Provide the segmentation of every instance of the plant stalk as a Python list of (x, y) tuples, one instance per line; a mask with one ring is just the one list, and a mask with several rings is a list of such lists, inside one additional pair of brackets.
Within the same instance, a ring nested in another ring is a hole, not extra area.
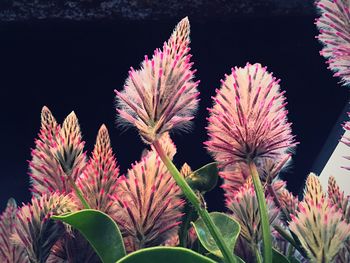
[(235, 263), (236, 261), (233, 256), (233, 251), (227, 247), (218, 229), (213, 222), (207, 210), (203, 207), (202, 207), (200, 202), (198, 198), (194, 192), (187, 183), (176, 167), (164, 151), (162, 147), (158, 141), (154, 141), (153, 145), (158, 154), (177, 184), (181, 189), (186, 198), (191, 202), (194, 207), (197, 211), (200, 216), (207, 227), (221, 252), (223, 256), (226, 263)]
[(73, 188), (77, 196), (81, 202), (83, 206), (85, 209), (89, 209), (91, 208), (87, 201), (85, 199), (81, 191), (77, 186), (71, 176), (68, 176), (68, 180), (71, 185)]
[(257, 169), (255, 163), (251, 160), (247, 160), (247, 162), (254, 186), (257, 198), (259, 208), (259, 212), (261, 223), (262, 232), (263, 240), (263, 257), (264, 263), (272, 263), (272, 240), (270, 231), (270, 227), (266, 201), (263, 189)]

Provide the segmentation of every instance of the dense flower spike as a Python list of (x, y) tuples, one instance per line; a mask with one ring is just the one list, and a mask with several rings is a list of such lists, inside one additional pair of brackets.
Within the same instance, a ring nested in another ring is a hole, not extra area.
[(119, 174), (119, 169), (117, 166), (116, 160), (113, 154), (108, 131), (105, 125), (102, 125), (98, 132), (95, 146), (90, 160), (82, 176), (78, 178), (78, 184), (91, 208), (99, 210), (109, 214), (111, 206), (109, 195), (113, 195), (117, 186), (117, 182)]
[(288, 214), (291, 214), (296, 215), (296, 214), (298, 210), (299, 201), (297, 197), (295, 196), (285, 188), (282, 188), (281, 190), (277, 192), (277, 196), (280, 203), (281, 207), (285, 209)]
[(310, 174), (307, 180), (304, 201), (299, 204), (299, 211), (296, 216), (291, 215), (292, 219), (289, 225), (290, 230), (298, 237), (303, 247), (307, 253), (312, 263), (323, 262), (331, 262), (342, 247), (343, 249), (346, 240), (350, 237), (350, 225), (348, 224), (342, 219), (343, 215), (334, 205), (331, 205), (322, 192), (319, 180), (315, 175)]
[[(329, 202), (333, 205), (343, 214), (343, 218), (341, 219), (345, 220), (349, 225), (350, 223), (350, 196), (345, 196), (344, 192), (340, 189), (334, 177), (332, 175), (329, 179), (328, 184), (328, 196)], [(337, 255), (334, 261), (337, 263), (341, 263), (350, 262), (350, 240), (349, 238), (346, 242), (345, 247), (340, 250)]]
[(316, 20), (316, 24), (319, 29), (320, 33), (317, 37), (324, 45), (324, 46), (320, 54), (326, 58), (330, 69), (335, 72), (334, 76), (341, 78), (344, 85), (349, 84), (350, 80), (350, 17), (349, 6), (350, 2), (347, 0), (319, 0), (316, 4), (321, 14), (320, 18)]
[(163, 50), (157, 49), (150, 61), (146, 55), (144, 61), (142, 62), (140, 70), (131, 69), (123, 91), (116, 91), (117, 107), (120, 121), (134, 126), (138, 129), (142, 139), (147, 143), (151, 144), (159, 138), (164, 133), (174, 128), (187, 128), (197, 106), (199, 92), (197, 92), (198, 81), (193, 81), (195, 70), (191, 70), (192, 64), (190, 61), (191, 56), (189, 53), (189, 38), (190, 28), (188, 18), (183, 18), (176, 27), (169, 40), (163, 44)]
[(62, 128), (59, 135), (59, 142), (53, 145), (52, 150), (55, 157), (59, 162), (63, 170), (67, 176), (71, 176), (74, 180), (81, 174), (86, 164), (85, 152), (83, 154), (83, 150), (85, 142), (82, 139), (80, 128), (77, 117), (73, 111), (66, 118), (63, 123)]
[(31, 151), (32, 161), (29, 163), (30, 175), (32, 183), (32, 193), (36, 195), (53, 192), (57, 190), (61, 192), (69, 192), (70, 187), (64, 179), (65, 175), (59, 163), (53, 155), (51, 149), (53, 145), (57, 144), (57, 140), (60, 132), (60, 128), (50, 110), (45, 106), (44, 106), (41, 113), (41, 128), (38, 137), (40, 138), (35, 141), (36, 148)]
[(25, 263), (29, 262), (25, 249), (13, 243), (10, 236), (14, 233), (15, 228), (15, 224), (17, 209), (17, 205), (14, 199), (10, 199), (7, 204), (6, 210), (2, 214), (0, 217), (0, 262), (9, 263)]
[(25, 249), (31, 262), (45, 263), (50, 254), (51, 249), (56, 242), (65, 232), (62, 224), (50, 220), (51, 215), (62, 214), (68, 212), (75, 211), (77, 208), (72, 198), (68, 195), (61, 195), (58, 193), (53, 193), (49, 195), (44, 195), (38, 199), (34, 197), (32, 199), (31, 204), (25, 205), (18, 210), (13, 240), (14, 242)]
[[(232, 216), (238, 221), (241, 226), (241, 234), (244, 239), (251, 245), (257, 245), (261, 239), (261, 228), (260, 217), (258, 207), (258, 203), (254, 188), (251, 180), (248, 180), (239, 190), (227, 196), (226, 207), (232, 212)], [(279, 209), (275, 205), (271, 198), (267, 198), (268, 209), (270, 225), (277, 223), (279, 215)]]
[(71, 186), (66, 178), (71, 175), (74, 181), (84, 168), (85, 164), (85, 154), (82, 152), (84, 143), (81, 140), (80, 128), (75, 114), (71, 113), (65, 120), (61, 129), (50, 111), (47, 107), (43, 107), (41, 115), (41, 128), (39, 134), (39, 139), (35, 140), (36, 148), (32, 150), (32, 161), (29, 162), (30, 175), (32, 183), (32, 193), (37, 196), (57, 191), (63, 193), (67, 193), (71, 191)]
[(318, 176), (313, 173), (310, 173), (307, 178), (306, 183), (306, 187), (304, 193), (304, 200), (308, 200), (308, 202), (311, 202), (316, 204), (321, 203), (321, 201), (325, 199), (325, 193), (323, 192), (321, 184), (318, 178)]
[[(281, 170), (285, 167), (290, 158), (289, 154), (283, 157), (280, 161), (269, 159), (264, 159), (259, 163), (257, 168), (259, 173), (260, 178), (264, 186), (271, 185), (276, 193), (286, 187), (286, 183), (279, 179), (278, 175)], [(238, 191), (241, 186), (245, 183), (248, 178), (250, 178), (250, 174), (247, 165), (243, 163), (236, 163), (238, 164), (226, 166), (223, 170), (218, 173), (224, 179), (224, 183), (221, 187), (225, 190), (225, 195), (231, 195), (233, 192)]]
[(286, 152), (288, 148), (295, 146), (294, 136), (291, 133), (291, 123), (287, 123), (287, 113), (284, 92), (280, 92), (279, 81), (266, 71), (266, 67), (263, 67), (259, 64), (252, 65), (248, 63), (244, 68), (232, 68), (232, 73), (226, 76), (225, 80), (221, 80), (222, 84), (220, 91), (217, 88), (213, 108), (209, 109), (210, 113), (209, 124), (207, 127), (210, 139), (205, 143), (208, 149), (219, 163), (224, 167), (249, 160), (253, 160), (258, 163), (265, 158), (279, 158)]
[[(152, 150), (139, 162), (133, 165), (128, 174), (127, 179), (123, 176), (120, 177), (116, 194), (113, 196), (115, 207), (115, 213), (113, 217), (120, 227), (124, 237), (126, 248), (130, 252), (141, 248), (164, 244), (168, 239), (176, 235), (182, 214), (181, 212), (184, 202), (179, 196), (181, 191), (154, 150)], [(161, 140), (162, 144), (165, 142)]]

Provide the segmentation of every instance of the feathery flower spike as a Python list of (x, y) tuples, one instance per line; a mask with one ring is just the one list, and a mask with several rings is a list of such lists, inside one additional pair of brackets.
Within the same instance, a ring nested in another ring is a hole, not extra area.
[[(331, 204), (335, 206), (338, 210), (339, 211), (343, 213), (343, 220), (345, 220), (349, 225), (350, 221), (350, 196), (345, 196), (344, 192), (340, 190), (340, 189), (334, 177), (332, 175), (329, 179), (328, 184), (328, 199)], [(347, 239), (345, 247), (340, 250), (335, 258), (334, 262), (339, 263), (341, 263), (350, 262), (350, 239)]]
[[(170, 238), (177, 234), (178, 226), (181, 222), (182, 213), (181, 212), (184, 202), (179, 196), (181, 193), (179, 188), (154, 150), (152, 150), (139, 162), (135, 163), (129, 171), (126, 179), (124, 176), (119, 177), (118, 187), (116, 193), (112, 198), (114, 200), (115, 212), (112, 216), (116, 221), (120, 227), (123, 235), (127, 251), (131, 252), (141, 248), (165, 244), (164, 243)], [(159, 139), (162, 144), (169, 142), (167, 137)], [(170, 158), (174, 155), (176, 149), (173, 149)], [(170, 148), (164, 145), (164, 148)]]
[(109, 195), (113, 195), (118, 184), (117, 182), (119, 174), (119, 168), (117, 167), (117, 163), (112, 151), (109, 134), (105, 125), (102, 125), (98, 132), (95, 146), (92, 155), (86, 168), (82, 176), (79, 177), (77, 183), (92, 209), (96, 209), (109, 214), (111, 206)]
[(31, 203), (23, 206), (18, 210), (14, 233), (12, 237), (14, 243), (24, 248), (28, 255), (30, 262), (45, 263), (51, 252), (53, 246), (61, 236), (65, 233), (63, 224), (59, 222), (55, 222), (50, 219), (51, 215), (63, 214), (63, 213), (75, 211), (77, 208), (72, 198), (68, 195), (61, 195), (58, 193), (53, 193), (49, 195), (44, 194), (42, 197), (38, 198), (33, 197)]
[(296, 216), (291, 215), (292, 220), (289, 225), (290, 230), (298, 237), (309, 258), (312, 263), (325, 262), (331, 262), (337, 254), (344, 246), (346, 241), (350, 236), (350, 225), (348, 224), (342, 219), (343, 215), (335, 206), (330, 204), (322, 191), (320, 183), (318, 179), (314, 174), (310, 174), (307, 180), (304, 201), (300, 202), (299, 207), (299, 211)]
[(334, 77), (340, 77), (344, 85), (348, 85), (350, 81), (350, 14), (349, 10), (350, 4), (349, 0), (320, 0), (315, 3), (319, 10), (321, 17), (317, 19), (315, 23), (318, 28), (320, 33), (317, 37), (323, 44), (324, 46), (320, 54), (326, 58), (330, 68), (334, 73)]
[(80, 128), (75, 114), (71, 113), (64, 122), (62, 128), (58, 125), (50, 110), (44, 106), (41, 113), (41, 127), (38, 138), (35, 142), (36, 147), (31, 151), (32, 159), (29, 163), (30, 176), (32, 184), (32, 192), (34, 196), (39, 196), (57, 191), (61, 193), (67, 193), (71, 192), (71, 186), (66, 178), (71, 175), (74, 181), (84, 168), (85, 164), (85, 156), (82, 152), (84, 143), (81, 140)]
[(198, 103), (198, 96), (197, 87), (199, 83), (193, 81), (195, 70), (191, 70), (192, 64), (190, 61), (191, 56), (189, 53), (190, 48), (188, 46), (190, 41), (189, 37), (190, 29), (188, 18), (186, 17), (177, 25), (168, 41), (164, 43), (162, 50), (156, 49), (153, 56), (150, 61), (146, 55), (144, 60), (141, 64), (141, 70), (130, 69), (128, 78), (125, 83), (124, 90), (120, 92), (116, 90), (117, 111), (119, 114), (119, 119), (121, 123), (130, 124), (136, 127), (145, 143), (151, 144), (159, 138), (164, 133), (169, 131), (174, 128), (179, 128), (186, 129), (192, 119)]
[[(226, 205), (228, 209), (232, 212), (232, 216), (238, 221), (241, 226), (241, 230), (240, 235), (250, 244), (258, 244), (262, 238), (260, 217), (258, 207), (258, 203), (254, 188), (251, 180), (249, 178), (246, 183), (237, 191), (226, 195)], [(279, 217), (279, 209), (275, 205), (273, 201), (270, 197), (267, 197), (267, 202), (269, 219), (270, 225), (276, 223)]]
[(15, 228), (15, 224), (17, 209), (17, 205), (15, 200), (11, 198), (8, 202), (5, 210), (0, 217), (0, 261), (6, 263), (25, 263), (29, 262), (26, 252), (24, 248), (17, 245), (12, 242), (11, 237), (14, 232)]
[(253, 160), (258, 164), (262, 159), (269, 158), (275, 158), (279, 159), (287, 150), (297, 144), (294, 140), (294, 136), (291, 133), (291, 123), (287, 123), (287, 113), (284, 92), (280, 92), (279, 80), (277, 80), (259, 64), (252, 65), (248, 63), (244, 68), (232, 68), (232, 73), (223, 80), (221, 88), (216, 90), (216, 96), (213, 97), (214, 103), (213, 108), (209, 109), (210, 113), (208, 129), (209, 141), (205, 142), (207, 148), (218, 162), (224, 167), (249, 160)]
[(38, 137), (39, 137), (35, 142), (36, 147), (31, 151), (32, 159), (29, 163), (29, 167), (32, 186), (31, 190), (34, 195), (39, 196), (43, 194), (56, 191), (65, 192), (69, 192), (70, 187), (64, 179), (65, 175), (59, 163), (54, 156), (51, 150), (52, 146), (57, 144), (58, 138), (59, 138), (60, 128), (50, 110), (45, 106), (43, 106), (41, 114), (41, 128)]
[(65, 119), (62, 125), (59, 136), (59, 143), (55, 144), (52, 148), (53, 154), (60, 164), (64, 172), (67, 176), (71, 176), (75, 180), (82, 173), (85, 167), (86, 163), (86, 159), (85, 154), (83, 150), (85, 142), (82, 139), (80, 128), (77, 117), (74, 112), (71, 112)]

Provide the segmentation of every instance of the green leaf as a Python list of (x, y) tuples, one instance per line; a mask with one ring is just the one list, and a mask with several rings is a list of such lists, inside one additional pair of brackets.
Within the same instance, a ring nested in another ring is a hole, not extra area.
[(186, 177), (186, 181), (194, 191), (195, 190), (202, 192), (202, 193), (207, 192), (213, 189), (217, 185), (218, 177), (218, 171), (217, 164), (214, 162), (207, 164), (204, 166), (195, 171), (188, 176)]
[(216, 263), (216, 262), (207, 257), (201, 255), (191, 250), (185, 248), (175, 247), (154, 247), (150, 248), (147, 248), (139, 250), (128, 255), (116, 262), (119, 263), (180, 263), (178, 262), (185, 263)]
[(283, 255), (278, 251), (276, 249), (272, 248), (272, 257), (273, 261), (271, 262), (276, 263), (290, 263), (290, 261)]
[[(205, 255), (208, 257), (219, 263), (224, 263), (223, 259), (216, 256), (212, 254), (208, 254), (210, 255)], [(236, 263), (247, 263), (239, 257), (235, 255), (234, 256), (235, 261), (236, 259)]]
[[(234, 250), (235, 244), (239, 234), (240, 230), (240, 225), (231, 217), (223, 213), (215, 212), (211, 212), (210, 216), (213, 221), (215, 225), (219, 230), (228, 248)], [(204, 247), (211, 253), (221, 258), (223, 257), (221, 252), (216, 243), (212, 237), (208, 229), (201, 218), (193, 224), (199, 240)]]
[(80, 231), (80, 232), (89, 242), (95, 251), (101, 259), (103, 263), (114, 263), (126, 255), (123, 240), (119, 229), (113, 219), (103, 212), (91, 209), (87, 209), (76, 212), (57, 216), (50, 217), (55, 220), (59, 220), (70, 225), (74, 228)]

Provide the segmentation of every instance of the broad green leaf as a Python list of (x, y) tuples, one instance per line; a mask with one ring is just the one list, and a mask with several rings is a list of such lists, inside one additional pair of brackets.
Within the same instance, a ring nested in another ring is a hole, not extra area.
[[(237, 239), (240, 231), (240, 225), (231, 217), (223, 213), (213, 212), (209, 214), (214, 223), (219, 230), (228, 248), (232, 249), (232, 253), (233, 252), (235, 245)], [(201, 218), (194, 222), (193, 224), (199, 240), (204, 247), (211, 253), (221, 258), (223, 257), (221, 252), (213, 238), (208, 229)]]
[(290, 261), (283, 255), (278, 251), (276, 249), (272, 248), (272, 255), (273, 263), (290, 263)]
[(59, 216), (52, 216), (51, 218), (55, 220), (59, 220), (70, 225), (74, 228), (80, 231), (80, 232), (89, 242), (97, 254), (101, 259), (103, 263), (114, 263), (126, 255), (123, 240), (119, 229), (115, 222), (106, 214), (100, 211), (95, 210), (91, 209), (85, 209), (77, 212), (66, 214)]
[(177, 247), (154, 247), (150, 248), (147, 248), (139, 250), (128, 255), (116, 262), (119, 263), (181, 263), (216, 263), (216, 262), (207, 257), (201, 255), (191, 250), (185, 248)]
[(194, 191), (195, 190), (202, 192), (202, 193), (207, 192), (213, 189), (217, 185), (218, 177), (218, 172), (217, 163), (216, 165), (215, 161), (204, 166), (193, 172), (193, 173), (186, 177), (186, 181)]
[[(208, 254), (210, 255), (205, 255), (208, 257), (219, 263), (224, 263), (223, 259), (216, 256), (212, 254)], [(233, 255), (235, 260), (236, 260), (236, 263), (247, 263), (239, 257), (235, 255)]]

